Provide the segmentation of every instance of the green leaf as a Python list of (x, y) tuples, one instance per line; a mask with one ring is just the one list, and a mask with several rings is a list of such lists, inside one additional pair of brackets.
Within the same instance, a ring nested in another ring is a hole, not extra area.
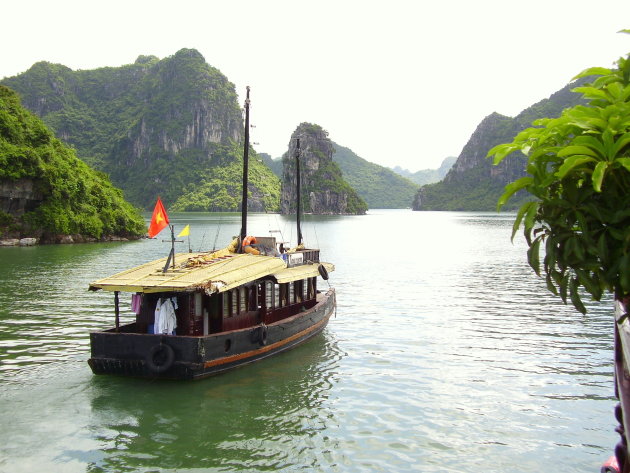
[(612, 154), (611, 158), (613, 159), (617, 158), (617, 156), (629, 143), (630, 145), (630, 133), (625, 133), (625, 134), (620, 137), (620, 138), (616, 140), (612, 149)]
[(517, 144), (513, 143), (507, 144), (501, 144), (496, 146), (489, 150), (486, 157), (494, 156), (493, 163), (494, 165), (498, 165), (504, 158), (515, 151), (520, 150), (521, 146)]
[(557, 296), (558, 292), (553, 282), (553, 278), (552, 278), (550, 273), (548, 271), (546, 278), (546, 283), (547, 289), (555, 295)]
[(577, 278), (572, 278), (570, 285), (570, 295), (571, 301), (576, 309), (583, 314), (586, 314), (586, 309), (581, 300), (578, 289), (579, 285)]
[(560, 157), (565, 157), (573, 155), (583, 155), (590, 156), (596, 158), (599, 156), (594, 150), (589, 147), (585, 146), (580, 146), (570, 145), (560, 150), (557, 154)]
[(540, 202), (534, 201), (528, 208), (525, 216), (524, 223), (526, 230), (531, 230), (534, 224), (537, 213), (539, 208)]
[(529, 177), (523, 177), (505, 186), (505, 190), (503, 194), (499, 199), (497, 205), (497, 210), (499, 210), (509, 199), (513, 194), (524, 188), (529, 185), (533, 182), (533, 178)]
[(587, 99), (602, 99), (607, 101), (611, 101), (609, 95), (605, 92), (599, 89), (592, 87), (577, 87), (573, 89), (572, 88), (572, 92), (580, 93)]
[(601, 289), (589, 275), (587, 271), (579, 269), (576, 269), (575, 271), (580, 284), (592, 295), (594, 300), (600, 300), (602, 293)]
[(512, 228), (511, 241), (513, 242), (515, 235), (519, 228), (524, 215), (528, 212), (530, 207), (536, 203), (532, 201), (527, 202), (521, 206), (517, 214)]
[(533, 242), (529, 249), (528, 248), (527, 255), (529, 264), (538, 276), (540, 276), (540, 268), (539, 253), (541, 238), (539, 235)]
[(573, 80), (579, 79), (579, 78), (597, 75), (608, 75), (612, 73), (611, 69), (600, 67), (593, 67), (586, 69), (581, 72), (572, 79)]
[(563, 163), (555, 174), (558, 178), (562, 179), (573, 169), (577, 167), (586, 163), (595, 161), (595, 159), (589, 156), (579, 155), (574, 155), (565, 159)]
[(601, 192), (601, 188), (606, 169), (607, 169), (610, 163), (603, 161), (597, 164), (593, 173), (592, 178), (593, 187), (596, 192)]
[(567, 302), (567, 298), (568, 288), (570, 277), (569, 273), (567, 272), (568, 273), (564, 273), (560, 282), (559, 293), (561, 298), (566, 305)]
[(629, 172), (630, 170), (630, 158), (619, 158), (615, 161), (617, 162), (627, 169)]
[[(604, 145), (601, 140), (597, 137), (592, 135), (582, 135), (575, 137), (572, 141), (572, 145), (577, 145), (589, 147), (591, 149), (596, 151), (599, 154), (597, 155), (602, 157), (606, 155), (606, 149)], [(608, 124), (605, 120), (601, 120), (604, 124), (600, 129), (605, 129)], [(588, 120), (593, 123), (596, 119), (589, 117)]]

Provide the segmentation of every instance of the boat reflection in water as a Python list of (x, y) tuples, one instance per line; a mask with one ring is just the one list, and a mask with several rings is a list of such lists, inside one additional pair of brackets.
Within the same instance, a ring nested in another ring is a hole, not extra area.
[[(336, 383), (341, 355), (332, 336), (326, 334), (308, 344), (259, 364), (231, 372), (221, 378), (220, 382), (180, 383), (158, 383), (99, 377), (93, 378), (91, 390), (92, 426), (102, 445), (103, 458), (95, 466), (106, 471), (127, 471), (140, 465), (164, 468), (227, 468), (234, 471), (257, 467), (268, 468), (271, 457), (278, 469), (287, 468), (303, 456), (293, 448), (287, 450), (287, 445), (303, 445), (305, 455), (312, 459), (311, 444), (315, 441), (320, 449), (333, 442), (324, 433), (334, 418), (327, 400)], [(325, 466), (326, 459), (318, 455), (320, 466)]]

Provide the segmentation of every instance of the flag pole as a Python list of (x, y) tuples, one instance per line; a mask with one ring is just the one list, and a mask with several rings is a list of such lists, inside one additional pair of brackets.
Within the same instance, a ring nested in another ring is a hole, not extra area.
[[(174, 225), (169, 225), (171, 232), (171, 249), (165, 265), (163, 269), (163, 273), (167, 273), (166, 272), (172, 260), (172, 268), (175, 269), (175, 242), (184, 242), (175, 239), (174, 230)], [(162, 240), (163, 242), (168, 240)]]

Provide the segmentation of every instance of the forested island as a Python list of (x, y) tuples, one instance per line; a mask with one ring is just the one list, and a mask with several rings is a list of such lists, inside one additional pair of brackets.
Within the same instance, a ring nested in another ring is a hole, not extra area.
[(146, 229), (144, 220), (137, 209), (123, 199), (122, 192), (114, 187), (105, 174), (95, 171), (77, 157), (75, 152), (56, 138), (41, 120), (21, 106), (18, 95), (6, 87), (0, 85), (0, 238), (10, 244), (52, 243), (137, 238), (144, 234)]

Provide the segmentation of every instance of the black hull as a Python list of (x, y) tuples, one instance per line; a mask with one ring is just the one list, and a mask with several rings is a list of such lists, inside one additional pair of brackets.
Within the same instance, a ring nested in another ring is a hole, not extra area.
[(213, 375), (263, 359), (294, 347), (305, 342), (321, 332), (325, 327), (335, 308), (335, 293), (333, 288), (326, 293), (318, 295), (316, 305), (310, 309), (266, 326), (259, 326), (204, 336), (174, 336), (132, 333), (132, 328), (121, 327), (121, 331), (117, 332), (113, 330), (91, 333), (91, 357), (88, 362), (94, 374), (109, 374), (136, 377), (174, 379), (197, 379)]

